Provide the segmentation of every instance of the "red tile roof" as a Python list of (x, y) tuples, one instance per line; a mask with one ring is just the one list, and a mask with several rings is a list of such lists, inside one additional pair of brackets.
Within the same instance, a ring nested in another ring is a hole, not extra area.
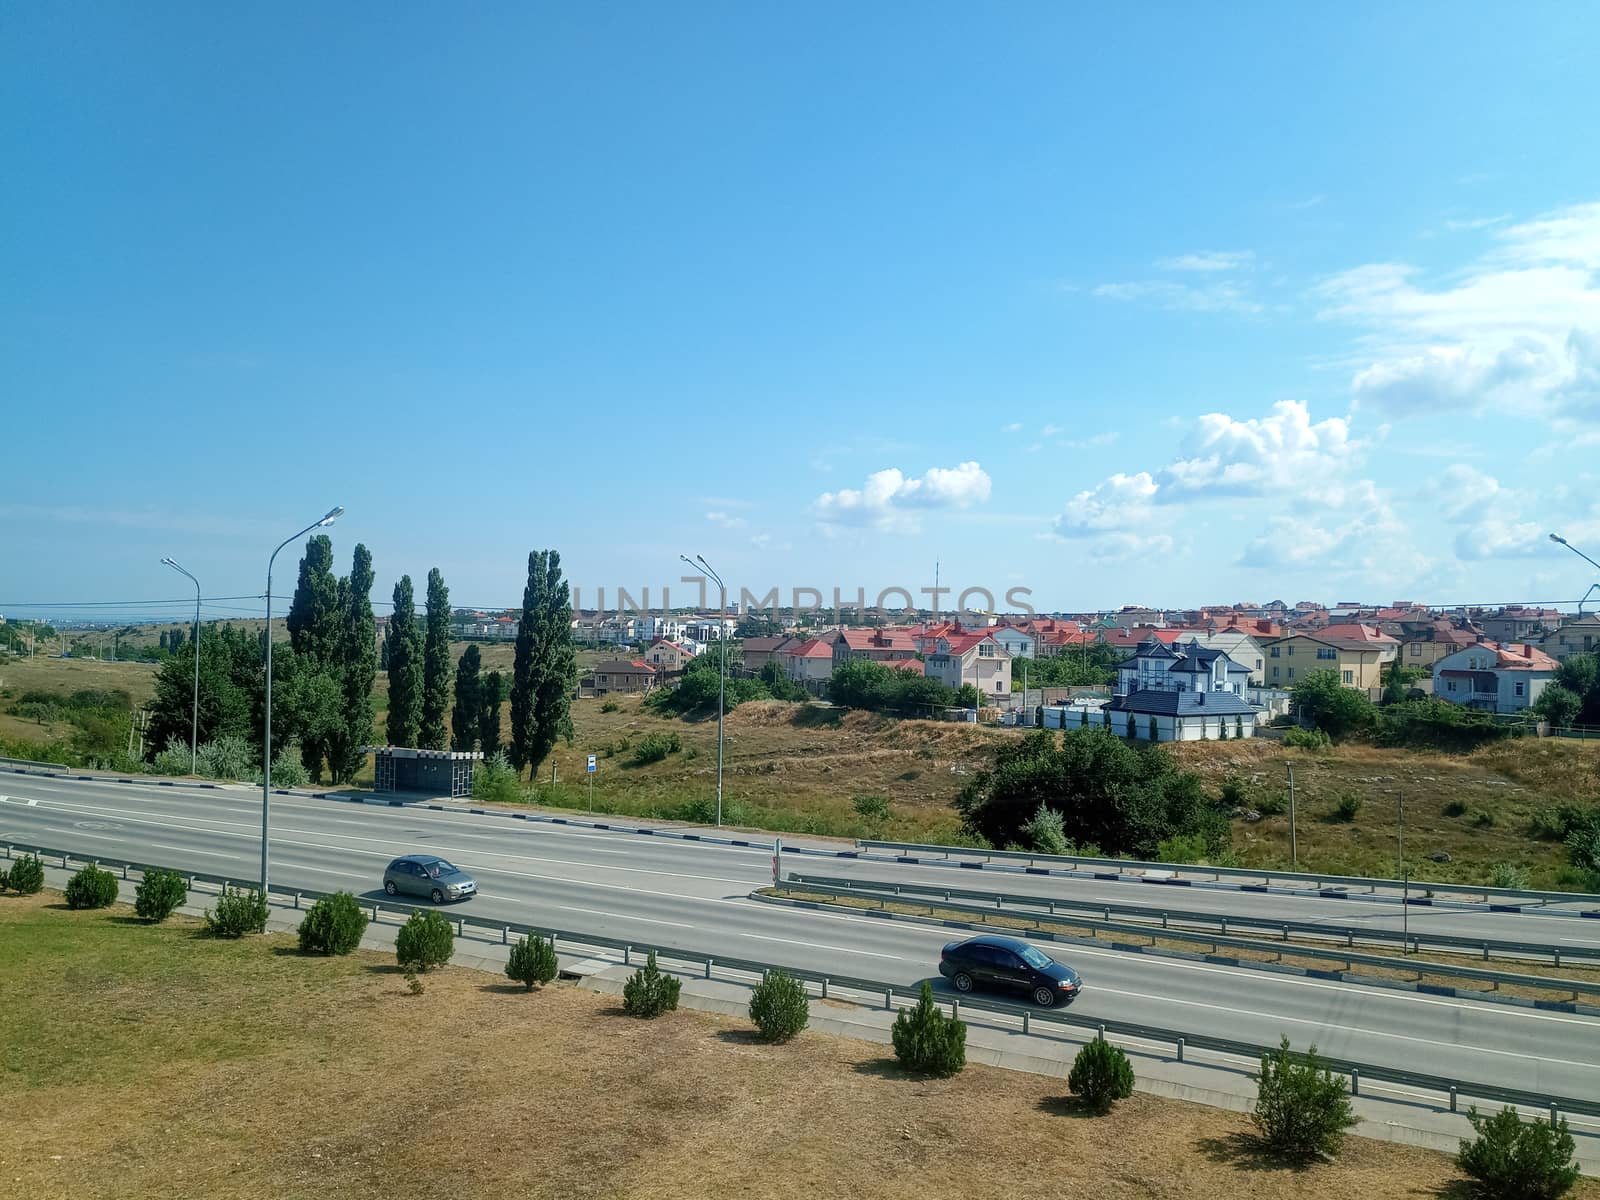
[(831, 658), (832, 652), (831, 644), (820, 639), (813, 638), (806, 641), (793, 648), (783, 652), (785, 657), (808, 658)]
[(1390, 636), (1379, 631), (1373, 626), (1361, 623), (1331, 624), (1316, 632), (1315, 637), (1323, 640), (1356, 644), (1379, 645), (1398, 645), (1397, 640)]
[(919, 675), (924, 673), (924, 663), (914, 658), (907, 659), (896, 659), (884, 661), (883, 665), (892, 669), (911, 672)]

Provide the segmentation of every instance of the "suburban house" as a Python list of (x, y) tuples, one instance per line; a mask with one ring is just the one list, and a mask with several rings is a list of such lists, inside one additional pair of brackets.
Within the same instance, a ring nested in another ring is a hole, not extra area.
[(1435, 697), (1460, 705), (1498, 713), (1520, 713), (1531, 706), (1554, 677), (1559, 665), (1556, 660), (1530, 644), (1483, 642), (1456, 652), (1439, 660), (1433, 671)]
[(642, 661), (628, 661), (616, 660), (597, 664), (579, 680), (579, 697), (603, 696), (614, 693), (647, 693), (656, 685), (657, 671)]
[(717, 640), (725, 636), (731, 636), (738, 623), (737, 617), (724, 614), (707, 614), (688, 619), (683, 624), (683, 636), (700, 643), (706, 643)]
[(654, 669), (660, 677), (680, 673), (695, 656), (689, 648), (679, 643), (662, 639), (652, 643), (643, 654), (643, 661)]
[(1562, 614), (1556, 609), (1515, 606), (1506, 606), (1496, 612), (1482, 617), (1480, 624), (1486, 638), (1498, 642), (1518, 642), (1540, 638), (1546, 633), (1557, 628), (1562, 620)]
[(658, 640), (678, 640), (685, 636), (685, 623), (682, 619), (666, 614), (660, 616), (652, 614), (637, 619), (636, 633), (639, 639), (644, 642), (652, 642)]
[(1600, 614), (1587, 614), (1568, 621), (1539, 640), (1539, 647), (1544, 653), (1562, 664), (1576, 654), (1600, 653)]
[(1035, 658), (1035, 635), (1024, 629), (1009, 625), (999, 625), (987, 631), (1013, 658)]
[(1445, 619), (1435, 619), (1425, 628), (1402, 636), (1400, 657), (1404, 666), (1431, 669), (1439, 660), (1460, 650), (1476, 644), (1480, 639), (1475, 631), (1459, 627)]
[(1375, 693), (1383, 685), (1383, 669), (1398, 656), (1400, 645), (1395, 639), (1366, 624), (1334, 624), (1312, 632), (1297, 632), (1264, 645), (1267, 667), (1263, 682), (1270, 688), (1291, 688), (1297, 679), (1317, 670), (1334, 670), (1343, 685)]
[(984, 696), (1009, 695), (1011, 689), (1012, 663), (1011, 656), (988, 629), (967, 632), (946, 634), (934, 639), (925, 655), (922, 672), (928, 677), (937, 679), (954, 689), (970, 683)]
[(751, 675), (757, 675), (769, 662), (776, 661), (783, 665), (785, 650), (802, 644), (802, 639), (790, 636), (746, 637), (741, 643), (744, 671)]
[(901, 629), (862, 629), (840, 628), (832, 645), (834, 666), (853, 658), (861, 658), (882, 662), (915, 658), (918, 650), (917, 642), (909, 631)]
[(1243, 697), (1250, 671), (1220, 650), (1203, 647), (1193, 640), (1173, 646), (1153, 637), (1140, 644), (1131, 659), (1120, 666), (1112, 699), (1101, 709), (1104, 723), (1115, 733), (1125, 738), (1164, 741), (1254, 737), (1258, 710)]
[(785, 665), (787, 675), (792, 680), (804, 683), (820, 682), (831, 678), (833, 666), (833, 648), (827, 641), (817, 638), (797, 642), (779, 651), (780, 659)]
[(1190, 632), (1185, 634), (1182, 640), (1185, 644), (1191, 641), (1206, 649), (1219, 650), (1228, 656), (1233, 663), (1248, 670), (1251, 682), (1264, 683), (1265, 651), (1255, 637), (1235, 625), (1211, 632)]

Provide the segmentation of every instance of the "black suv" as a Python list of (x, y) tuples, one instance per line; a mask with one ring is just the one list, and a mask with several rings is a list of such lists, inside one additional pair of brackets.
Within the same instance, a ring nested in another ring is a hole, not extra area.
[(1001, 936), (982, 935), (959, 943), (950, 943), (943, 948), (939, 969), (957, 991), (967, 993), (979, 988), (1023, 992), (1041, 1007), (1069, 1004), (1077, 998), (1082, 986), (1081, 978), (1075, 970), (1055, 961), (1034, 946), (1022, 940)]

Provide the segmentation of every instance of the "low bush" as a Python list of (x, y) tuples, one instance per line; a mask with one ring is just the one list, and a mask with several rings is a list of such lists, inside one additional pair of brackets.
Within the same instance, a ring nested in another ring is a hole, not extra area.
[(1470, 811), (1470, 821), (1476, 827), (1492, 827), (1496, 821), (1496, 817), (1491, 811), (1481, 808), (1477, 808)]
[(248, 933), (264, 933), (268, 912), (268, 903), (259, 889), (242, 890), (229, 888), (218, 898), (215, 909), (206, 909), (204, 917), (208, 932), (214, 936), (238, 939)]
[(1287, 800), (1282, 794), (1272, 793), (1261, 796), (1255, 803), (1254, 807), (1263, 817), (1281, 815), (1287, 811)]
[(1258, 1098), (1252, 1119), (1269, 1149), (1287, 1159), (1301, 1162), (1338, 1153), (1346, 1129), (1355, 1123), (1346, 1080), (1323, 1065), (1314, 1045), (1303, 1056), (1292, 1053), (1286, 1036), (1277, 1050), (1264, 1053), (1257, 1076)]
[(1322, 730), (1291, 728), (1284, 733), (1283, 744), (1287, 747), (1296, 747), (1316, 751), (1329, 748), (1332, 743), (1328, 733)]
[(654, 733), (644, 736), (633, 750), (632, 759), (635, 765), (646, 765), (664, 760), (668, 755), (681, 749), (681, 740), (676, 733), (663, 734)]
[(6, 886), (20, 894), (35, 894), (42, 889), (44, 881), (44, 872), (42, 861), (36, 856), (29, 854), (17, 859), (12, 865), (6, 875)]
[(248, 743), (241, 738), (230, 736), (223, 736), (199, 746), (199, 774), (211, 778), (229, 780), (249, 780), (255, 777), (258, 764), (255, 760), (255, 755)]
[(1337, 820), (1344, 822), (1352, 822), (1360, 812), (1364, 802), (1363, 797), (1356, 793), (1346, 792), (1339, 797), (1335, 806), (1334, 815)]
[(1526, 1121), (1509, 1105), (1493, 1116), (1480, 1115), (1475, 1106), (1467, 1112), (1476, 1136), (1473, 1140), (1462, 1139), (1456, 1165), (1476, 1182), (1476, 1194), (1488, 1200), (1557, 1200), (1571, 1189), (1580, 1173), (1573, 1161), (1576, 1146), (1563, 1117), (1554, 1125), (1537, 1119)]
[(1219, 806), (1230, 811), (1235, 808), (1252, 808), (1249, 784), (1237, 775), (1231, 775), (1225, 778), (1221, 786), (1218, 802)]
[(651, 1020), (665, 1012), (677, 1010), (682, 981), (673, 976), (662, 973), (657, 965), (655, 952), (649, 954), (645, 967), (637, 970), (625, 983), (623, 995), (623, 1008), (628, 1015)]
[(116, 876), (93, 865), (86, 865), (69, 880), (65, 890), (65, 896), (69, 907), (76, 909), (88, 909), (108, 907), (117, 900), (118, 887)]
[(512, 947), (505, 971), (508, 978), (523, 984), (526, 990), (530, 991), (537, 985), (546, 984), (554, 980), (558, 972), (558, 958), (554, 947), (550, 941), (537, 935), (520, 939)]
[(1528, 872), (1523, 868), (1514, 864), (1502, 862), (1494, 865), (1491, 874), (1491, 886), (1499, 888), (1520, 889), (1527, 889), (1531, 883)]
[(448, 920), (435, 910), (416, 910), (398, 932), (396, 943), (397, 961), (402, 968), (421, 973), (448, 963), (453, 951), (453, 934)]
[(347, 955), (359, 946), (369, 920), (352, 893), (341, 891), (333, 895), (320, 898), (313, 905), (297, 930), (300, 952), (327, 955)]
[(144, 871), (143, 879), (135, 889), (135, 912), (141, 918), (154, 923), (162, 922), (181, 904), (187, 899), (188, 890), (184, 877), (175, 871), (163, 868), (149, 868)]
[(1465, 815), (1468, 806), (1462, 800), (1452, 800), (1443, 807), (1443, 814), (1448, 817), (1459, 817)]
[(864, 820), (875, 823), (887, 820), (890, 815), (890, 803), (887, 797), (874, 794), (861, 794), (854, 797), (852, 801), (853, 808), (857, 815)]
[[(310, 774), (303, 761), (301, 750), (297, 745), (291, 744), (281, 750), (273, 759), (271, 773), (271, 782), (274, 787), (293, 788), (305, 787), (310, 781)], [(256, 783), (261, 783), (261, 772), (256, 770), (253, 777)]]
[(1156, 861), (1177, 864), (1196, 864), (1206, 861), (1208, 853), (1205, 836), (1201, 834), (1188, 834), (1164, 839), (1157, 844)]
[(964, 1068), (966, 1025), (958, 1019), (945, 1016), (935, 1004), (930, 985), (924, 981), (918, 1002), (913, 1008), (900, 1010), (891, 1032), (895, 1053), (902, 1066), (911, 1071), (939, 1077), (953, 1076)]
[(198, 767), (197, 756), (192, 753), (188, 742), (174, 735), (168, 741), (166, 748), (155, 755), (153, 766), (156, 774), (170, 776), (185, 776), (191, 774), (193, 769)]
[(1021, 828), (1030, 849), (1042, 854), (1062, 856), (1070, 853), (1071, 845), (1065, 833), (1064, 815), (1058, 810), (1052, 809), (1041, 802), (1032, 818)]
[(600, 711), (603, 713), (611, 713), (619, 711), (620, 706), (614, 701), (607, 700), (602, 703)]
[(522, 790), (519, 774), (511, 765), (504, 752), (498, 752), (474, 768), (472, 783), (472, 798), (481, 801), (505, 803), (513, 803), (522, 799)]
[(809, 1003), (803, 982), (781, 971), (768, 971), (754, 990), (749, 1007), (749, 1013), (763, 1040), (772, 1043), (787, 1042), (804, 1029), (809, 1022)]
[(1115, 1101), (1127, 1098), (1132, 1092), (1134, 1077), (1130, 1062), (1122, 1050), (1101, 1038), (1096, 1038), (1085, 1045), (1076, 1056), (1068, 1077), (1068, 1089), (1090, 1108), (1102, 1112), (1107, 1111)]

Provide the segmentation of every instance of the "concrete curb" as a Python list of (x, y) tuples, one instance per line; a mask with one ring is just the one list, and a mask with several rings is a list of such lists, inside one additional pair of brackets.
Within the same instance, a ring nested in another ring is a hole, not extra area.
[(1502, 993), (1400, 980), (1334, 969), (1312, 968), (1203, 952), (1187, 952), (1160, 947), (1035, 930), (1023, 930), (979, 922), (927, 916), (766, 895), (752, 891), (747, 898), (762, 903), (813, 910), (831, 911), (880, 919), (979, 932), (992, 932), (1063, 944), (1069, 944), (1185, 961), (1204, 962), (1236, 968), (1451, 998), (1466, 999), (1559, 1013), (1600, 1017), (1600, 1006), (1506, 995)]

